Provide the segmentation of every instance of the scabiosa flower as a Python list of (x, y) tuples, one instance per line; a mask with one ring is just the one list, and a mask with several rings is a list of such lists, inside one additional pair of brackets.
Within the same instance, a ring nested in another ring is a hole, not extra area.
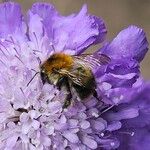
[[(52, 5), (45, 3), (35, 3), (29, 11), (27, 20), (22, 16), (19, 3), (4, 3), (0, 5), (0, 61), (0, 112), (0, 149), (11, 150), (42, 150), (55, 149), (62, 150), (66, 149), (79, 150), (104, 149), (113, 149), (120, 148), (122, 149), (131, 148), (136, 149), (136, 144), (144, 134), (149, 138), (148, 130), (143, 127), (150, 124), (146, 119), (149, 113), (144, 111), (149, 103), (149, 98), (144, 91), (148, 91), (149, 85), (145, 84), (140, 75), (139, 64), (147, 51), (148, 44), (143, 30), (135, 26), (131, 26), (120, 32), (118, 36), (111, 42), (105, 45), (102, 49), (97, 51), (96, 54), (101, 53), (108, 55), (112, 61), (106, 66), (98, 68), (94, 71), (97, 82), (98, 89), (98, 93), (102, 98), (101, 102), (91, 96), (86, 100), (82, 102), (73, 96), (73, 103), (66, 111), (62, 111), (62, 108), (66, 93), (65, 91), (59, 91), (51, 85), (47, 84), (43, 85), (38, 74), (34, 77), (31, 83), (27, 86), (32, 77), (39, 71), (39, 64), (44, 61), (52, 54), (56, 52), (61, 52), (73, 55), (78, 55), (83, 52), (87, 48), (92, 45), (103, 41), (106, 33), (106, 28), (102, 19), (98, 18), (87, 13), (86, 5), (84, 5), (79, 13), (64, 17), (59, 14)], [(103, 113), (104, 107), (111, 105), (115, 107)], [(144, 126), (140, 123), (142, 115), (145, 116)], [(123, 137), (128, 138), (128, 143), (124, 143)], [(137, 133), (139, 128), (141, 128), (141, 132)], [(124, 144), (129, 145), (125, 148), (123, 146)]]
[[(137, 109), (139, 114), (138, 116), (134, 118), (127, 121), (125, 120), (122, 121), (122, 127), (119, 132), (122, 133), (129, 133), (133, 136), (129, 136), (128, 134), (118, 134), (118, 131), (116, 134), (120, 140), (121, 144), (120, 145), (120, 149), (126, 149), (133, 150), (131, 149), (141, 150), (139, 149), (148, 150), (150, 146), (149, 144), (150, 136), (149, 130), (150, 122), (149, 116), (150, 114), (149, 106), (150, 104), (150, 95), (148, 91), (149, 91), (150, 87), (150, 83), (148, 82), (142, 84), (136, 93), (132, 98), (130, 102), (130, 107)], [(122, 108), (126, 107), (124, 106), (126, 105), (122, 105)], [(126, 141), (124, 140), (125, 138), (126, 140)]]

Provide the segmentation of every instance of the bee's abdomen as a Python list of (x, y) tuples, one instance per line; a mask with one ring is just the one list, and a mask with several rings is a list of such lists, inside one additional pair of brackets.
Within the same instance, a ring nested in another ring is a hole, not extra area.
[(77, 93), (81, 100), (83, 100), (88, 97), (93, 93), (93, 89), (86, 88), (78, 85), (74, 85), (73, 87), (74, 87)]
[(85, 79), (84, 84), (84, 86), (76, 85), (78, 84), (73, 84), (73, 86), (78, 94), (78, 95), (80, 98), (82, 100), (88, 97), (93, 94), (96, 88), (96, 84), (95, 80), (93, 76), (88, 77), (90, 78)]

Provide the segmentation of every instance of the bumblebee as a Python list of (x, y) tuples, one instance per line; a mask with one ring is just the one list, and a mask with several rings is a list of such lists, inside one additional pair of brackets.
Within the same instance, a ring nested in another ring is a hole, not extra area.
[(74, 88), (77, 93), (77, 94), (81, 100), (83, 100), (91, 95), (92, 95), (97, 98), (96, 87), (96, 83), (95, 78), (92, 72), (92, 68), (96, 66), (104, 65), (108, 63), (110, 59), (106, 55), (100, 54), (94, 55), (96, 56), (89, 54), (83, 54), (79, 56), (72, 56), (67, 54), (61, 53), (56, 53), (52, 55), (40, 66), (40, 74), (43, 84), (48, 83), (54, 85), (60, 90), (64, 87), (65, 87), (68, 93), (66, 97), (66, 99), (64, 103), (63, 108), (67, 108), (71, 103), (72, 95), (72, 88)]

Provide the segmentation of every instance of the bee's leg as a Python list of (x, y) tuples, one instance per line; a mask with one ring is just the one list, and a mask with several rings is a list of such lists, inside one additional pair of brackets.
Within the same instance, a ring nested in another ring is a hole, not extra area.
[(59, 79), (59, 82), (58, 80), (56, 87), (57, 85), (58, 90), (61, 90), (62, 87), (65, 87), (68, 93), (66, 97), (66, 99), (63, 106), (63, 109), (67, 108), (71, 103), (71, 100), (72, 96), (69, 82), (67, 77), (63, 77)]
[(67, 108), (71, 103), (72, 94), (70, 92), (67, 96), (63, 106), (63, 109)]
[(100, 96), (99, 98), (96, 90), (94, 90), (93, 95), (97, 100), (100, 100)]
[(56, 86), (57, 86), (58, 90), (61, 90), (61, 88), (65, 82), (66, 82), (64, 77), (63, 77), (59, 79)]
[(72, 93), (71, 92), (71, 88), (67, 77), (63, 79), (65, 80), (64, 83), (65, 81), (65, 86), (67, 90), (68, 93), (65, 101), (63, 107), (63, 109), (67, 108), (71, 103)]

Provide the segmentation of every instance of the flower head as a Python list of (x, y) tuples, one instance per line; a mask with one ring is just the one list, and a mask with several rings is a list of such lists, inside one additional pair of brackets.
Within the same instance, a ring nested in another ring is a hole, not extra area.
[[(62, 107), (65, 99), (66, 92), (62, 90), (60, 91), (50, 84), (43, 85), (39, 75), (37, 74), (29, 85), (28, 84), (36, 73), (39, 72), (39, 64), (44, 61), (52, 54), (56, 52), (62, 52), (71, 55), (78, 55), (90, 46), (103, 41), (106, 33), (106, 28), (102, 19), (98, 18), (87, 13), (87, 8), (85, 4), (79, 13), (64, 17), (59, 14), (52, 5), (45, 3), (35, 3), (28, 12), (28, 22), (23, 18), (19, 4), (9, 2), (0, 5), (0, 34), (0, 71), (0, 108), (0, 149), (11, 150), (9, 149), (21, 150), (36, 149), (40, 150), (55, 149), (63, 150), (64, 149), (86, 150), (95, 149), (115, 149), (124, 144), (121, 139), (122, 135), (125, 135), (120, 133), (126, 132), (127, 125), (130, 124), (137, 127), (129, 132), (126, 136), (132, 136), (132, 132), (136, 132), (139, 126), (141, 129), (142, 127), (131, 121), (140, 119), (141, 115), (145, 115), (144, 110), (148, 101), (148, 96), (144, 101), (142, 92), (148, 87), (140, 77), (139, 64), (147, 51), (148, 46), (146, 38), (142, 29), (132, 26), (122, 31), (113, 41), (102, 48), (100, 52), (99, 49), (96, 53), (102, 53), (107, 55), (113, 60), (106, 66), (95, 69), (95, 75), (97, 82), (97, 89), (98, 93), (102, 98), (102, 100), (98, 100), (92, 96), (84, 101), (78, 101), (78, 98), (73, 98), (73, 103), (66, 111), (62, 111)], [(148, 132), (144, 129), (139, 133), (135, 134), (137, 140), (141, 139), (138, 134), (142, 135)], [(112, 109), (102, 113), (108, 105), (113, 105)], [(128, 137), (130, 142), (137, 143), (132, 138)], [(140, 100), (135, 96), (142, 95)]]

